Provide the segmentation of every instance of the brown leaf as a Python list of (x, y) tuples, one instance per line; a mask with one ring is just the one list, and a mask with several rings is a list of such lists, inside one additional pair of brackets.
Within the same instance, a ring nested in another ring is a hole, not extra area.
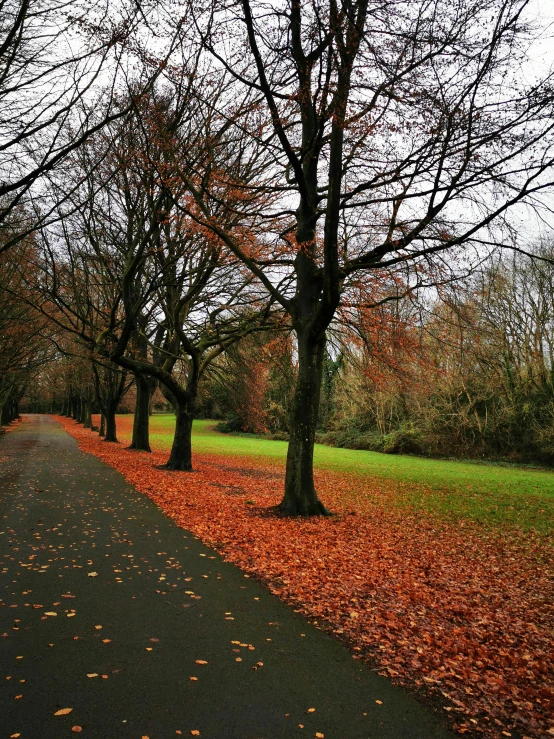
[[(425, 505), (412, 510), (407, 504), (411, 486), (360, 469), (354, 473), (324, 469), (316, 470), (318, 490), (328, 506), (340, 515), (307, 522), (246, 515), (228, 489), (240, 488), (263, 509), (279, 504), (278, 486), (266, 481), (283, 475), (283, 463), (247, 456), (228, 457), (198, 453), (199, 471), (194, 473), (194, 485), (159, 468), (166, 460), (166, 451), (157, 449), (148, 459), (126, 455), (121, 449), (113, 449), (70, 420), (59, 417), (59, 421), (83, 448), (120, 471), (136, 488), (150, 497), (178, 525), (187, 526), (199, 540), (224, 546), (227, 559), (268, 584), (282, 598), (320, 626), (324, 623), (347, 644), (356, 658), (369, 656), (369, 644), (376, 646), (378, 670), (414, 687), (422, 687), (462, 711), (470, 694), (472, 715), (487, 715), (490, 721), (478, 723), (483, 737), (498, 739), (500, 725), (513, 727), (513, 735), (554, 736), (551, 723), (553, 635), (542, 627), (552, 591), (550, 562), (554, 561), (554, 543), (551, 537), (539, 538), (537, 532), (476, 526), (470, 522), (427, 513)], [(118, 431), (126, 442), (132, 435), (132, 417), (118, 417)], [(413, 492), (424, 499), (437, 497), (437, 490), (422, 483)], [(497, 634), (510, 633), (510, 640), (499, 648)], [(167, 433), (154, 417), (152, 434)], [(188, 585), (194, 578), (182, 577)], [(456, 708), (446, 714), (455, 716)]]

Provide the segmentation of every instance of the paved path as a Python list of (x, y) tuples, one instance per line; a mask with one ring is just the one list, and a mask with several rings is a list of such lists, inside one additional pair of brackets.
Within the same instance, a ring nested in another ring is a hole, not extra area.
[[(77, 734), (94, 739), (195, 736), (211, 739), (284, 739), (324, 735), (325, 739), (440, 739), (453, 736), (431, 712), (354, 659), (339, 643), (314, 628), (289, 608), (170, 520), (146, 497), (127, 484), (121, 475), (94, 457), (81, 452), (59, 424), (44, 416), (30, 416), (0, 441), (0, 738), (59, 739)], [(57, 711), (70, 708), (72, 712), (56, 716)]]

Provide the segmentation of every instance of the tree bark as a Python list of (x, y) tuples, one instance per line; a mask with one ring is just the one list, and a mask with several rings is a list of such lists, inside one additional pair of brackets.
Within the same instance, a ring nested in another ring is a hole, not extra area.
[(156, 384), (155, 378), (150, 378), (135, 372), (136, 394), (136, 403), (134, 415), (132, 442), (129, 449), (141, 450), (151, 452), (149, 441), (149, 429), (150, 401), (153, 390)]
[(325, 348), (325, 337), (315, 338), (301, 331), (297, 333), (298, 347), (298, 377), (294, 394), (291, 416), (291, 429), (287, 455), (284, 497), (279, 507), (281, 511), (287, 515), (331, 515), (318, 498), (313, 479), (313, 456), (320, 397), (321, 381)]
[(84, 403), (83, 424), (85, 428), (92, 428), (92, 421), (91, 402), (87, 399)]
[(101, 412), (101, 419), (99, 432), (99, 436), (105, 436), (106, 432), (106, 425), (104, 412)]
[(164, 466), (164, 469), (186, 471), (192, 471), (192, 425), (194, 413), (193, 404), (189, 401), (175, 402), (176, 418), (176, 427), (171, 452), (168, 461)]
[(105, 436), (104, 441), (118, 443), (116, 432), (116, 405), (111, 404), (107, 404), (105, 412)]

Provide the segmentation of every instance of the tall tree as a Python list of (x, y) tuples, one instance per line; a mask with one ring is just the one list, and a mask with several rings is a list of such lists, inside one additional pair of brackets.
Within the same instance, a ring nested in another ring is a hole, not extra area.
[[(185, 102), (170, 103), (162, 96), (143, 101), (134, 118), (105, 130), (100, 138), (81, 150), (75, 160), (76, 176), (86, 184), (87, 196), (78, 196), (87, 207), (71, 209), (54, 232), (43, 228), (43, 290), (57, 305), (60, 326), (76, 335), (95, 356), (115, 363), (141, 378), (151, 376), (162, 384), (177, 413), (175, 437), (167, 468), (179, 470), (192, 470), (191, 432), (199, 381), (211, 362), (229, 346), (265, 325), (271, 316), (271, 301), (261, 300), (255, 277), (234, 257), (227, 255), (209, 230), (200, 229), (179, 204), (189, 195), (175, 172), (171, 134), (187, 114)], [(109, 147), (109, 155), (96, 167), (105, 146)]]
[[(327, 333), (347, 285), (370, 272), (408, 265), (412, 273), (449, 252), (452, 266), (461, 253), (497, 242), (498, 231), (514, 205), (523, 202), (533, 204), (552, 183), (554, 117), (551, 72), (526, 78), (521, 71), (536, 34), (530, 21), (529, 0), (492, 0), (452, 3), (448, 0), (327, 0), (318, 3), (285, 0), (275, 5), (256, 0), (243, 0), (230, 8), (215, 1), (191, 6), (195, 15), (195, 29), (210, 57), (214, 76), (226, 81), (218, 89), (234, 90), (218, 97), (204, 87), (197, 92), (211, 133), (209, 156), (195, 160), (195, 177), (184, 178), (195, 199), (190, 211), (200, 224), (212, 230), (249, 269), (289, 314), (297, 339), (298, 377), (294, 399), (282, 511), (288, 514), (326, 514), (313, 483), (313, 452)], [(232, 229), (212, 213), (225, 202), (234, 217)], [(253, 151), (267, 167), (251, 177)]]

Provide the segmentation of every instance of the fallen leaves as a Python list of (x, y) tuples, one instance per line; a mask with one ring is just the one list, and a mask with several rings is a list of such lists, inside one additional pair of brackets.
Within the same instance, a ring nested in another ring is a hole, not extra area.
[(88, 577), (97, 577), (98, 575), (98, 573), (94, 571), (88, 573)]
[[(319, 471), (315, 479), (323, 501), (339, 515), (329, 519), (288, 519), (268, 514), (282, 496), (282, 467), (259, 459), (197, 454), (202, 470), (183, 477), (156, 468), (166, 460), (166, 454), (132, 455), (119, 448), (108, 448), (99, 438), (65, 418), (58, 419), (82, 446), (120, 471), (130, 483), (151, 497), (171, 517), (208, 544), (217, 544), (224, 556), (267, 585), (271, 591), (308, 618), (346, 643), (355, 657), (367, 659), (391, 680), (441, 695), (450, 710), (446, 712), (460, 733), (469, 733), (478, 717), (480, 733), (496, 739), (504, 731), (529, 737), (554, 736), (550, 719), (554, 705), (554, 616), (553, 539), (528, 532), (485, 528), (467, 521), (463, 527), (404, 507), (402, 485), (373, 481), (367, 477)], [(255, 506), (237, 506), (237, 493), (229, 494), (229, 486), (243, 490), (245, 499), (257, 501)], [(123, 436), (133, 420), (122, 418), (119, 430)], [(351, 510), (358, 514), (352, 526)]]
[(207, 665), (208, 663), (207, 661), (198, 659), (196, 661), (195, 659), (195, 664), (202, 665)]
[(82, 731), (82, 727), (78, 725), (76, 725), (71, 728), (71, 731), (75, 733), (79, 733)]
[(60, 709), (54, 713), (55, 716), (59, 716), (66, 715), (72, 712), (73, 710), (73, 708), (63, 708), (61, 709)]

